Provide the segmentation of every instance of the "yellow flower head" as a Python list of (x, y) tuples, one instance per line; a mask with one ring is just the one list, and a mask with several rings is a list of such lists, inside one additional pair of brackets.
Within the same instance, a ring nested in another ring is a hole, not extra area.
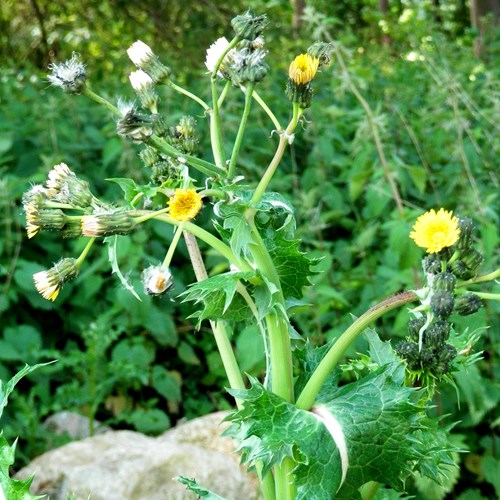
[(437, 212), (432, 209), (419, 217), (416, 221), (410, 236), (414, 240), (417, 245), (426, 249), (428, 253), (436, 253), (445, 248), (452, 246), (459, 238), (460, 234), (460, 230), (458, 226), (458, 218), (454, 216), (451, 211), (447, 211), (442, 208)]
[(36, 273), (33, 277), (37, 291), (47, 300), (55, 301), (64, 283), (71, 279), (75, 278), (78, 274), (79, 268), (77, 261), (72, 258), (63, 258), (50, 269)]
[(309, 83), (315, 76), (317, 72), (319, 65), (319, 59), (308, 54), (301, 54), (294, 59), (290, 65), (289, 70), (289, 76), (292, 81), (297, 85)]
[(193, 189), (177, 189), (172, 197), (169, 199), (168, 204), (170, 208), (169, 214), (174, 220), (181, 221), (188, 221), (194, 218), (200, 210), (202, 206), (202, 200), (200, 195)]

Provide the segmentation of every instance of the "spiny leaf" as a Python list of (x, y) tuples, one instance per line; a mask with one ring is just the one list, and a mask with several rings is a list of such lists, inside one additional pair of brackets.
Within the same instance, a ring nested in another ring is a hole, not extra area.
[[(439, 464), (452, 464), (451, 451), (457, 450), (446, 441), (446, 430), (442, 430), (436, 421), (426, 417), (421, 404), (421, 392), (404, 386), (404, 367), (398, 363), (388, 363), (360, 380), (339, 388), (330, 387), (330, 394), (323, 393), (316, 406), (316, 414), (302, 410), (267, 391), (256, 379), (251, 379), (251, 388), (246, 391), (232, 391), (233, 395), (244, 401), (243, 408), (227, 418), (234, 423), (227, 433), (240, 440), (243, 460), (253, 467), (260, 460), (266, 470), (279, 463), (287, 456), (293, 457), (297, 464), (294, 473), (298, 499), (359, 498), (358, 488), (371, 479), (386, 484), (396, 489), (402, 489), (404, 477), (416, 469), (434, 479), (438, 478)], [(341, 461), (342, 440), (346, 445), (348, 466)], [(325, 424), (332, 420), (337, 428), (330, 434)], [(343, 472), (347, 475), (343, 483)]]
[(281, 282), (283, 293), (286, 299), (292, 297), (298, 299), (302, 298), (303, 294), (302, 288), (310, 285), (309, 277), (315, 274), (310, 268), (319, 261), (308, 258), (305, 253), (297, 250), (301, 240), (290, 240), (285, 238), (285, 231), (281, 229), (277, 231), (268, 230), (264, 233), (264, 241), (275, 266)]
[(236, 292), (239, 281), (247, 281), (256, 275), (251, 272), (237, 272), (235, 273), (226, 273), (215, 276), (194, 284), (185, 292), (182, 295), (185, 301), (192, 301), (203, 304), (202, 309), (194, 313), (191, 317), (198, 318), (199, 322), (205, 319), (215, 320), (228, 319), (235, 321), (243, 321), (252, 317), (252, 313), (242, 296)]

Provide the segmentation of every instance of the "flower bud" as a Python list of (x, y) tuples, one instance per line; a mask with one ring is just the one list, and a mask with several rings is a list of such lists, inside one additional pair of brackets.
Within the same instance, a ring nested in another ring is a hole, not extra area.
[(331, 61), (331, 53), (333, 49), (332, 44), (319, 41), (317, 41), (307, 49), (307, 54), (319, 60), (319, 66), (329, 66)]
[(452, 273), (459, 278), (463, 279), (467, 279), (471, 277), (472, 273), (468, 270), (467, 266), (460, 260), (455, 260), (448, 265), (449, 271), (450, 269)]
[(479, 311), (483, 305), (483, 302), (479, 296), (473, 293), (466, 293), (455, 298), (455, 304), (454, 308), (455, 312), (462, 316), (465, 316), (473, 314)]
[(81, 220), (77, 219), (68, 219), (63, 227), (60, 232), (63, 238), (77, 238), (82, 236)]
[(236, 34), (243, 40), (253, 40), (260, 36), (263, 31), (268, 24), (265, 15), (257, 16), (253, 16), (248, 10), (247, 12), (232, 19), (231, 24)]
[(135, 225), (135, 222), (133, 218), (125, 212), (115, 212), (115, 213), (81, 216), (81, 228), (83, 236), (94, 237), (103, 237), (113, 235), (127, 234), (131, 232)]
[(311, 105), (313, 94), (313, 89), (309, 83), (302, 85), (298, 85), (292, 81), (294, 80), (289, 79), (287, 84), (286, 91), (287, 96), (290, 101), (298, 103), (300, 108), (307, 109)]
[(78, 178), (69, 168), (65, 163), (61, 163), (54, 166), (48, 175), (48, 179), (46, 183), (51, 199), (58, 201), (58, 202), (71, 205), (76, 208), (85, 208), (90, 207), (94, 198), (90, 190), (89, 183)]
[(450, 368), (450, 364), (456, 356), (457, 354), (455, 347), (449, 344), (444, 344), (441, 349), (437, 352), (434, 373), (439, 374), (445, 374), (449, 372)]
[(455, 288), (456, 281), (456, 277), (451, 273), (446, 272), (442, 273), (439, 273), (435, 275), (432, 282), (432, 286), (434, 290), (443, 290), (453, 292)]
[(449, 337), (451, 327), (448, 322), (438, 319), (425, 331), (424, 336), (424, 342), (427, 347), (435, 350), (441, 347), (446, 341)]
[(244, 84), (250, 82), (256, 83), (262, 81), (269, 71), (269, 67), (264, 60), (268, 52), (261, 49), (254, 50), (254, 51), (244, 48), (235, 52), (233, 56), (233, 61), (229, 70), (233, 84), (236, 85)]
[(51, 269), (37, 273), (33, 277), (37, 290), (45, 299), (53, 301), (56, 299), (64, 283), (74, 278), (78, 275), (79, 267), (75, 258), (64, 258), (54, 265)]
[(50, 64), (49, 69), (53, 72), (48, 77), (49, 81), (54, 85), (61, 87), (65, 93), (77, 94), (81, 94), (86, 87), (86, 70), (84, 64), (80, 61), (79, 54), (73, 53), (72, 58), (60, 64)]
[(141, 278), (144, 285), (144, 290), (146, 294), (153, 295), (161, 295), (173, 288), (174, 284), (172, 275), (167, 267), (160, 266), (150, 266), (143, 271)]
[(415, 317), (409, 320), (408, 325), (408, 331), (409, 335), (412, 340), (417, 341), (419, 340), (419, 333), (421, 329), (425, 324), (428, 318), (424, 315), (419, 317)]
[(476, 249), (471, 247), (468, 251), (461, 256), (462, 261), (469, 270), (473, 272), (477, 270), (484, 260), (483, 255)]
[(423, 269), (426, 274), (435, 274), (441, 272), (441, 260), (437, 253), (428, 254), (423, 260), (422, 265)]
[(151, 167), (157, 162), (161, 159), (157, 151), (153, 148), (149, 146), (145, 146), (145, 148), (139, 152), (139, 156), (143, 162), (146, 167)]
[(34, 206), (27, 205), (26, 210), (26, 226), (28, 238), (31, 238), (37, 234), (41, 229), (54, 230), (59, 230), (63, 228), (67, 218), (63, 211), (59, 209), (39, 209)]
[(453, 293), (448, 291), (442, 290), (436, 290), (433, 294), (431, 298), (430, 304), (430, 308), (432, 312), (441, 318), (445, 318), (449, 317), (453, 309), (454, 303), (454, 298)]
[(457, 243), (457, 248), (461, 251), (467, 251), (471, 247), (472, 241), (472, 235), (474, 228), (474, 223), (470, 217), (460, 217), (458, 223), (458, 227), (460, 231), (460, 235), (459, 239)]

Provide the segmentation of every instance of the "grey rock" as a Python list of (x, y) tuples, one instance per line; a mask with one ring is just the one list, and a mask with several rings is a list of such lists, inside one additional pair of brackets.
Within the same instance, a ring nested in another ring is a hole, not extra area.
[(247, 474), (239, 464), (239, 456), (234, 453), (235, 443), (229, 438), (219, 436), (228, 425), (220, 423), (227, 413), (220, 412), (193, 420), (170, 430), (158, 437), (154, 438), (130, 431), (113, 431), (72, 443), (39, 456), (17, 474), (17, 478), (25, 478), (35, 474), (31, 490), (32, 494), (49, 494), (51, 500), (67, 500), (68, 496), (83, 500), (140, 500), (190, 500), (197, 497), (172, 478), (180, 475), (195, 478), (199, 484), (230, 500), (255, 500), (259, 498), (257, 478)]
[[(67, 411), (61, 411), (50, 416), (44, 421), (43, 426), (56, 434), (65, 434), (74, 439), (80, 439), (89, 437), (89, 419), (86, 417), (76, 413)], [(111, 430), (110, 428), (102, 425), (99, 421), (94, 421), (94, 435), (100, 434)]]

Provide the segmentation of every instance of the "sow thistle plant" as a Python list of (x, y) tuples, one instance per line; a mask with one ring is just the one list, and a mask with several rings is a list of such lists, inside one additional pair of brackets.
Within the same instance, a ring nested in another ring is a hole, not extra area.
[[(227, 434), (238, 440), (242, 461), (258, 474), (264, 499), (290, 499), (373, 498), (380, 484), (403, 492), (406, 478), (416, 471), (440, 483), (456, 449), (448, 440), (449, 428), (426, 414), (438, 380), (452, 381), (451, 374), (478, 360), (478, 354), (468, 355), (478, 337), (468, 332), (454, 332), (452, 314), (474, 314), (488, 298), (498, 300), (499, 295), (468, 289), (500, 277), (500, 269), (481, 276), (479, 268), (483, 258), (475, 246), (473, 221), (442, 209), (419, 216), (409, 237), (428, 252), (422, 262), (427, 285), (420, 290), (403, 292), (381, 301), (358, 318), (331, 343), (316, 348), (294, 329), (290, 319), (297, 305), (303, 307), (303, 291), (310, 283), (316, 261), (300, 250), (300, 241), (295, 238), (294, 208), (284, 196), (267, 189), (314, 94), (313, 85), (323, 69), (329, 65), (332, 46), (318, 41), (290, 62), (285, 94), (291, 102), (291, 119), (285, 127), (255, 89), (269, 71), (263, 35), (267, 18), (246, 13), (232, 20), (233, 38), (217, 40), (207, 51), (206, 63), (211, 91), (210, 103), (175, 83), (173, 73), (146, 44), (138, 40), (127, 51), (136, 68), (129, 76), (138, 101), (111, 103), (90, 89), (85, 66), (76, 54), (68, 61), (51, 67), (50, 82), (67, 92), (86, 96), (105, 106), (115, 116), (118, 134), (143, 146), (139, 156), (151, 179), (145, 186), (128, 179), (113, 179), (125, 193), (123, 203), (102, 201), (90, 189), (89, 184), (64, 163), (54, 166), (45, 184), (33, 186), (23, 197), (29, 239), (46, 230), (59, 231), (64, 238), (87, 238), (87, 245), (80, 256), (63, 258), (51, 268), (34, 275), (35, 288), (48, 300), (55, 301), (63, 285), (76, 277), (96, 239), (107, 242), (112, 268), (126, 288), (139, 297), (116, 263), (116, 251), (121, 238), (153, 218), (173, 227), (174, 234), (162, 263), (142, 270), (144, 293), (154, 295), (170, 294), (175, 285), (169, 268), (180, 240), (183, 235), (197, 281), (182, 294), (182, 300), (194, 302), (197, 324), (209, 320), (237, 408), (226, 418), (231, 424)], [(366, 328), (387, 312), (418, 301), (409, 314), (408, 337), (394, 349), (375, 334), (368, 335), (369, 354), (356, 382), (338, 386), (345, 351)], [(270, 140), (277, 140), (276, 152), (254, 186), (241, 176), (239, 155), (253, 102), (262, 107), (270, 121)], [(195, 101), (207, 118), (213, 155), (212, 160), (197, 157), (197, 125), (192, 117), (184, 117), (176, 124), (161, 114), (162, 85)], [(262, 380), (243, 374), (238, 365), (230, 335), (250, 322), (257, 325), (265, 345), (266, 371)], [(228, 92), (241, 92), (245, 98), (240, 122), (233, 145), (225, 143), (223, 108)], [(218, 253), (226, 265), (226, 272), (208, 277), (198, 245), (199, 239)], [(200, 211), (211, 214), (214, 231), (208, 231), (195, 222)], [(204, 496), (212, 495), (190, 478), (178, 477), (189, 489)]]

